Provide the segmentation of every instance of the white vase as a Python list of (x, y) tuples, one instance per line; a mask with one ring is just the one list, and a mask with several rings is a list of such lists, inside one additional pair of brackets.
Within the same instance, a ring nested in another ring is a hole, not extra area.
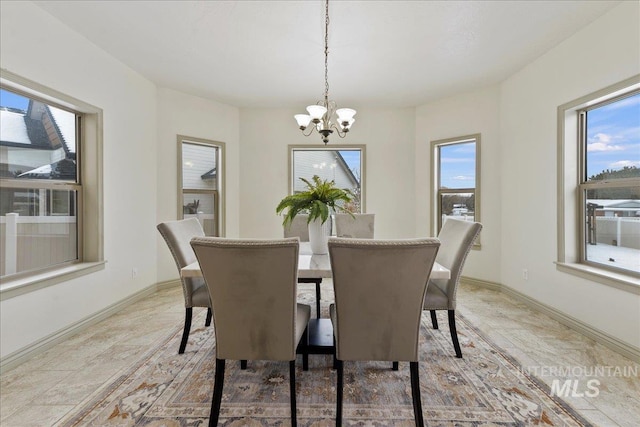
[(331, 229), (331, 221), (329, 217), (326, 222), (322, 223), (319, 217), (308, 224), (310, 246), (313, 254), (328, 254), (328, 241)]

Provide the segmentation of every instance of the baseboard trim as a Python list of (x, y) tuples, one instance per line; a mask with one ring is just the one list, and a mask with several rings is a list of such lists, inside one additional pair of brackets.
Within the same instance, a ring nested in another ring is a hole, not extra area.
[(157, 290), (163, 290), (171, 288), (178, 286), (181, 286), (182, 284), (180, 279), (174, 279), (176, 280), (172, 280), (160, 282), (156, 284)]
[(528, 296), (512, 288), (498, 283), (467, 277), (462, 277), (461, 282), (466, 284), (475, 285), (494, 290), (508, 295), (527, 305), (529, 307), (535, 310), (543, 313), (566, 326), (588, 337), (637, 363), (640, 363), (640, 349), (604, 332), (593, 327), (582, 321), (564, 313), (557, 309)]
[(97, 323), (118, 312), (128, 306), (137, 302), (162, 289), (166, 289), (181, 283), (179, 280), (158, 283), (150, 286), (106, 307), (99, 311), (78, 321), (73, 323), (62, 329), (38, 340), (23, 348), (0, 359), (0, 374), (15, 368), (33, 357), (44, 352), (75, 334)]

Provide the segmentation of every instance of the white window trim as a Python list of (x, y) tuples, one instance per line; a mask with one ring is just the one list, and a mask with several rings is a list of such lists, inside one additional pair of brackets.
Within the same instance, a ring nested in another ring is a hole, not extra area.
[(78, 255), (79, 262), (35, 273), (0, 280), (0, 300), (4, 300), (66, 281), (104, 268), (103, 209), (103, 113), (101, 109), (38, 83), (22, 77), (2, 68), (0, 72), (0, 81), (2, 85), (65, 107), (82, 114), (81, 155), (79, 177), (83, 187), (84, 196), (80, 198), (83, 204), (78, 203), (78, 210), (82, 209), (82, 223), (78, 235), (82, 239), (79, 243), (80, 251)]
[(640, 295), (640, 279), (581, 262), (582, 227), (579, 213), (582, 208), (578, 191), (580, 181), (580, 161), (581, 143), (579, 137), (579, 111), (588, 107), (619, 96), (624, 93), (640, 88), (640, 74), (623, 81), (559, 106), (557, 112), (557, 122), (558, 142), (557, 153), (558, 161), (557, 204), (558, 208), (557, 217), (558, 226), (557, 247), (557, 270)]

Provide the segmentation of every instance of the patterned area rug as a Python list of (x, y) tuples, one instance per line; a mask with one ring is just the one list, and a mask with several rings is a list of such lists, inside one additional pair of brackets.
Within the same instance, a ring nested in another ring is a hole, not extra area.
[[(559, 398), (550, 396), (549, 387), (537, 379), (525, 374), (516, 361), (460, 316), (456, 319), (464, 358), (456, 359), (446, 324), (438, 330), (432, 330), (428, 312), (422, 318), (420, 343), (421, 347), (420, 380), (424, 416), (427, 426), (575, 426), (590, 425)], [(204, 324), (204, 309), (194, 320), (187, 351), (182, 355), (176, 354), (182, 332), (180, 326), (169, 336), (157, 343), (135, 364), (110, 384), (89, 397), (57, 425), (66, 426), (201, 426), (207, 424), (213, 387), (215, 359), (215, 338), (213, 328), (194, 328)], [(408, 363), (400, 363), (400, 371), (391, 371), (389, 363), (345, 363), (344, 426), (414, 426)], [(290, 426), (288, 371), (288, 363), (250, 361), (247, 370), (240, 370), (239, 363), (228, 361), (227, 365), (220, 423), (224, 426)], [(331, 368), (331, 356), (310, 356), (310, 370), (302, 372), (300, 356), (297, 363), (297, 390), (298, 422), (301, 427), (334, 426), (336, 373)]]

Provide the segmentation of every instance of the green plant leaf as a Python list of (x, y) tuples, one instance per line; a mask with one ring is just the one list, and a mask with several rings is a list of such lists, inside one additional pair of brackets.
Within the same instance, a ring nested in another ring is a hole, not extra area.
[(305, 183), (307, 190), (287, 196), (281, 200), (276, 209), (276, 214), (281, 214), (286, 210), (284, 214), (283, 225), (286, 226), (292, 222), (296, 215), (305, 212), (309, 214), (308, 221), (309, 222), (319, 217), (323, 224), (329, 217), (332, 209), (335, 212), (344, 212), (354, 215), (344, 208), (344, 204), (351, 202), (354, 197), (353, 193), (347, 189), (341, 189), (335, 186), (335, 181), (331, 180), (323, 180), (315, 174), (310, 181), (304, 178), (299, 178)]

